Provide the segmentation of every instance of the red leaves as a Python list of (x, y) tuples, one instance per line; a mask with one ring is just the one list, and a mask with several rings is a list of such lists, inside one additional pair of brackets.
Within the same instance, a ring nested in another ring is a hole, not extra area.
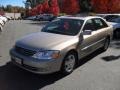
[(58, 16), (60, 11), (59, 8), (57, 0), (51, 0), (50, 5), (49, 12), (56, 16)]
[(37, 5), (39, 6), (35, 6), (37, 7), (37, 11), (39, 14), (43, 13), (43, 5), (41, 4)]
[(49, 11), (49, 7), (48, 0), (44, 0), (46, 1), (42, 4), (43, 8), (42, 10), (43, 12), (44, 13), (48, 13)]
[(93, 7), (94, 11), (101, 13), (103, 13), (107, 12), (108, 8), (107, 9), (108, 1), (109, 0), (91, 0), (91, 3)]
[(118, 0), (91, 0), (91, 3), (95, 12), (104, 13), (120, 13), (120, 1)]
[(42, 4), (40, 4), (35, 7), (29, 11), (29, 15), (32, 16), (43, 13), (50, 13), (56, 16), (59, 14), (59, 8), (57, 0), (52, 0), (50, 1), (50, 5), (48, 4), (48, 0), (44, 0), (46, 1)]
[[(91, 4), (95, 12), (100, 13), (120, 13), (120, 0), (91, 0)], [(58, 15), (60, 11), (59, 8), (58, 2), (57, 1), (59, 0), (50, 0), (50, 5), (48, 2), (49, 0), (44, 0), (46, 1), (42, 4), (37, 5), (35, 8), (31, 9), (31, 11), (29, 11), (29, 15), (35, 15), (43, 13), (50, 13), (55, 15), (56, 16)], [(61, 8), (61, 12), (68, 14), (78, 14), (76, 13), (80, 12), (79, 0), (62, 0), (62, 2), (60, 6)]]
[(31, 16), (37, 15), (37, 8), (34, 8), (28, 11), (28, 15)]
[(69, 14), (75, 14), (79, 12), (80, 10), (80, 9), (79, 5), (78, 0), (63, 0), (62, 7), (62, 12)]
[(120, 13), (120, 0), (111, 0), (110, 2), (109, 9), (111, 13)]

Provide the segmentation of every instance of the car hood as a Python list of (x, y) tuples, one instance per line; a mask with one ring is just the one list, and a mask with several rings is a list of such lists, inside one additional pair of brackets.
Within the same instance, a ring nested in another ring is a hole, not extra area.
[(0, 19), (0, 24), (4, 25), (3, 21), (1, 20)]
[(0, 17), (0, 19), (5, 21), (6, 23), (7, 20), (8, 19), (4, 17)]
[(53, 47), (56, 47), (62, 44), (63, 43), (67, 42), (68, 40), (70, 43), (71, 40), (75, 41), (73, 39), (76, 37), (74, 36), (63, 35), (50, 33), (42, 32), (38, 32), (40, 33), (34, 33), (30, 35), (28, 35), (22, 38), (16, 42), (16, 45), (24, 48), (34, 49), (38, 50), (39, 49), (45, 49), (50, 50), (55, 48)]

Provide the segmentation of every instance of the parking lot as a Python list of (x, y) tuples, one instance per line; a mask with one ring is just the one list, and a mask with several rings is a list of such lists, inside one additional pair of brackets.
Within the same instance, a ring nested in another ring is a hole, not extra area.
[(109, 48), (106, 52), (102, 52), (99, 50), (93, 53), (89, 56), (81, 60), (79, 66), (75, 69), (73, 73), (67, 76), (62, 75), (58, 73), (56, 73), (48, 75), (37, 75), (21, 69), (13, 65), (10, 61), (9, 51), (13, 46), (16, 40), (20, 39), (21, 37), (31, 33), (38, 32), (40, 32), (41, 28), (48, 22), (40, 22), (19, 20), (17, 21), (11, 21), (7, 22), (5, 26), (3, 28), (3, 32), (0, 33), (0, 90), (120, 90), (120, 40), (112, 40)]

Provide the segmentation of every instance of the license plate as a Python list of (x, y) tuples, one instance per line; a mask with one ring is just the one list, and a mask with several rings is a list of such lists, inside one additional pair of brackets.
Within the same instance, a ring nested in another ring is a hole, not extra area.
[(22, 59), (21, 59), (17, 57), (13, 57), (16, 63), (22, 64)]

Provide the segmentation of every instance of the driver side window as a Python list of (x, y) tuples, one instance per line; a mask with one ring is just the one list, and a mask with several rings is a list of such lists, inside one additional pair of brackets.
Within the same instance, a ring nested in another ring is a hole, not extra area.
[(87, 21), (83, 29), (83, 31), (86, 30), (90, 30), (94, 31), (95, 29), (95, 27), (92, 19), (91, 19)]

